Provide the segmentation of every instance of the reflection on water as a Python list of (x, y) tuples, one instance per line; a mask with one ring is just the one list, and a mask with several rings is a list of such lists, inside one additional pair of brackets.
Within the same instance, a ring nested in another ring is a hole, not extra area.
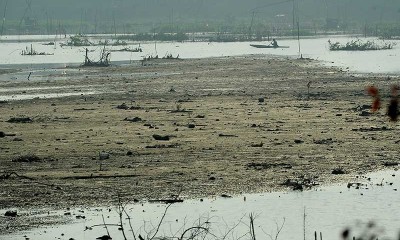
[[(359, 236), (369, 222), (373, 221), (379, 226), (374, 229), (380, 231), (379, 240), (386, 236), (392, 239), (396, 239), (400, 230), (399, 218), (400, 214), (400, 200), (398, 191), (400, 180), (399, 172), (393, 170), (371, 174), (369, 179), (365, 177), (354, 179), (364, 185), (349, 187), (344, 185), (325, 187), (303, 192), (252, 194), (248, 194), (232, 198), (218, 198), (199, 200), (189, 200), (182, 203), (173, 204), (168, 210), (158, 236), (179, 236), (183, 230), (201, 223), (208, 222), (207, 226), (211, 226), (211, 233), (221, 237), (231, 229), (228, 238), (237, 239), (249, 231), (249, 214), (254, 212), (256, 236), (262, 239), (269, 239), (268, 235), (276, 236), (277, 226), (284, 225), (278, 239), (303, 239), (303, 230), (306, 234), (306, 239), (314, 239), (314, 231), (321, 232), (324, 239), (340, 239), (340, 235), (343, 230), (350, 227), (352, 236)], [(115, 206), (106, 208), (66, 210), (58, 214), (71, 213), (70, 219), (74, 220), (74, 224), (55, 226), (5, 236), (9, 239), (20, 239), (25, 235), (32, 240), (39, 239), (43, 240), (59, 238), (64, 239), (92, 239), (107, 234), (107, 230), (102, 226), (93, 227), (90, 231), (87, 227), (103, 224), (102, 214), (107, 224), (118, 224), (120, 220)], [(146, 236), (156, 228), (166, 208), (165, 204), (138, 203), (126, 206), (127, 212), (132, 219), (131, 223), (136, 234)], [(116, 226), (109, 226), (110, 235), (115, 239), (123, 239), (121, 233)], [(128, 238), (132, 240), (129, 223), (125, 215), (123, 219)], [(4, 209), (0, 214), (4, 215)], [(306, 216), (304, 224), (304, 212)]]
[[(182, 58), (201, 58), (210, 57), (233, 56), (248, 54), (265, 54), (289, 56), (299, 56), (298, 41), (291, 39), (278, 41), (280, 45), (290, 46), (289, 48), (271, 49), (261, 49), (251, 47), (249, 42), (220, 43), (196, 42), (187, 42), (183, 43), (171, 42), (149, 42), (141, 43), (142, 52), (112, 52), (111, 57), (111, 62), (140, 60), (145, 56), (157, 56), (162, 57), (168, 54), (175, 56), (179, 55)], [(316, 39), (301, 39), (301, 54), (305, 57), (316, 59), (324, 61), (328, 64), (347, 68), (351, 71), (367, 73), (400, 73), (400, 65), (398, 64), (400, 56), (400, 40), (390, 41), (398, 44), (392, 50), (372, 51), (357, 51), (353, 52), (339, 51), (329, 51), (328, 45), (328, 41), (345, 43), (354, 38), (333, 36), (335, 37), (324, 37)], [(84, 47), (74, 47), (46, 46), (42, 44), (49, 41), (45, 40), (42, 42), (33, 42), (33, 48), (39, 52), (46, 52), (54, 54), (49, 56), (21, 56), (20, 52), (26, 47), (27, 42), (4, 42), (0, 43), (0, 50), (3, 56), (0, 60), (0, 65), (9, 64), (20, 64), (31, 65), (39, 63), (66, 64), (64, 65), (82, 63), (85, 55)], [(100, 46), (87, 47), (91, 50), (89, 57), (94, 60), (100, 58)], [(109, 48), (113, 50), (121, 49), (121, 46), (110, 46)], [(138, 43), (133, 43), (125, 47), (136, 48)], [(45, 37), (43, 36), (35, 36), (31, 39), (37, 40)], [(29, 39), (29, 36), (23, 36), (19, 37)], [(264, 42), (254, 43), (252, 44), (265, 44)]]

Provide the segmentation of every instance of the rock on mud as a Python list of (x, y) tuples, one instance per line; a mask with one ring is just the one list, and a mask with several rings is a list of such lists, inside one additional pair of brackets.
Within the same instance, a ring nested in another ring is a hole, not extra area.
[(5, 212), (4, 216), (9, 217), (17, 217), (17, 210), (9, 210)]

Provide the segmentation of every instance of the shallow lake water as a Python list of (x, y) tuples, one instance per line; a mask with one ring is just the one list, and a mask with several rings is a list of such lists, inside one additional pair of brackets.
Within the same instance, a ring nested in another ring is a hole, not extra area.
[[(303, 57), (320, 60), (329, 65), (339, 66), (345, 68), (349, 67), (349, 71), (367, 73), (400, 73), (400, 40), (389, 41), (396, 44), (392, 50), (371, 51), (329, 51), (329, 46), (328, 41), (346, 43), (347, 41), (356, 39), (356, 37), (342, 36), (327, 36), (319, 38), (308, 38), (300, 40), (300, 53), (299, 50), (299, 42), (294, 39), (287, 39), (279, 40), (279, 45), (284, 46), (289, 46), (289, 48), (273, 49), (262, 49), (251, 47), (250, 44), (268, 44), (265, 42), (234, 42), (230, 43), (202, 42), (155, 42), (133, 43), (128, 42), (129, 46), (111, 46), (106, 48), (113, 50), (117, 50), (126, 47), (135, 48), (140, 45), (144, 52), (111, 52), (111, 62), (123, 62), (128, 63), (131, 61), (139, 60), (146, 56), (156, 56), (163, 57), (170, 53), (174, 57), (179, 56), (181, 58), (197, 58), (231, 56), (235, 56), (249, 54), (267, 54), (299, 57), (301, 53)], [(61, 42), (66, 42), (68, 38), (57, 39), (52, 36), (3, 36), (0, 40), (0, 51), (3, 55), (0, 59), (0, 66), (12, 65), (16, 64), (28, 68), (33, 68), (38, 64), (58, 64), (54, 66), (64, 66), (72, 64), (79, 64), (83, 62), (85, 53), (85, 47), (59, 47)], [(39, 52), (44, 52), (54, 55), (32, 56), (22, 56), (21, 51), (31, 46), (29, 40), (31, 40), (33, 49)], [(99, 60), (100, 54), (101, 46), (93, 46), (87, 48), (90, 50), (89, 57), (94, 60)], [(56, 46), (42, 45), (44, 44), (56, 40)], [(378, 42), (382, 41), (372, 38), (366, 38), (360, 37), (361, 40), (373, 40)], [(93, 42), (100, 41), (97, 37)]]
[[(283, 226), (278, 239), (305, 239), (314, 239), (314, 232), (322, 233), (323, 239), (341, 239), (340, 235), (344, 229), (350, 229), (350, 235), (358, 237), (366, 233), (377, 233), (380, 239), (398, 239), (400, 232), (400, 199), (398, 189), (400, 185), (400, 173), (396, 170), (391, 170), (371, 174), (366, 177), (355, 178), (355, 182), (364, 183), (358, 187), (354, 185), (349, 188), (346, 184), (323, 187), (318, 187), (308, 191), (298, 192), (278, 192), (259, 194), (246, 194), (230, 198), (224, 198), (220, 197), (200, 200), (189, 200), (171, 205), (166, 214), (157, 236), (180, 236), (184, 230), (200, 223), (209, 222), (210, 232), (222, 238), (226, 233), (228, 239), (238, 239), (249, 231), (249, 214), (253, 213), (255, 217), (255, 228), (256, 236), (261, 239), (269, 239), (268, 234), (275, 238), (277, 231), (277, 226)], [(104, 227), (102, 215), (106, 224), (119, 224), (119, 219), (116, 206), (100, 208), (83, 209), (74, 209), (57, 212), (48, 212), (57, 215), (72, 214), (67, 216), (72, 222), (70, 224), (46, 227), (29, 231), (0, 236), (0, 239), (21, 239), (25, 236), (32, 240), (69, 239), (94, 239), (108, 233)], [(135, 233), (147, 236), (154, 232), (166, 208), (167, 204), (155, 203), (134, 203), (126, 206)], [(108, 226), (108, 230), (113, 239), (123, 239), (122, 235), (117, 226)], [(128, 221), (125, 214), (123, 221), (128, 239), (133, 239)], [(4, 215), (5, 210), (1, 210), (0, 214)]]

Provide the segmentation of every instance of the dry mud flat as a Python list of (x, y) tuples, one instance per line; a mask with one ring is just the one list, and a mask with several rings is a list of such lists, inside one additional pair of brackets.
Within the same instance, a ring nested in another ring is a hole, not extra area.
[[(380, 88), (385, 105), (390, 92), (390, 86), (398, 82), (399, 77), (375, 76), (355, 76), (335, 68), (321, 67), (316, 61), (263, 56), (244, 56), (221, 58), (185, 60), (166, 60), (150, 61), (145, 67), (138, 63), (134, 65), (74, 71), (61, 75), (54, 75), (42, 80), (0, 82), (1, 89), (26, 89), (18, 94), (65, 93), (66, 89), (76, 92), (82, 91), (82, 95), (59, 98), (18, 101), (4, 101), (0, 103), (0, 184), (0, 204), (1, 208), (60, 207), (83, 205), (93, 206), (117, 201), (119, 195), (126, 201), (137, 199), (167, 199), (178, 192), (182, 198), (291, 189), (304, 189), (315, 184), (327, 184), (340, 181), (353, 181), (356, 175), (381, 169), (388, 165), (396, 166), (399, 158), (398, 124), (390, 123), (383, 110), (377, 114), (369, 114), (370, 97), (365, 94), (365, 87), (374, 84)], [(98, 94), (84, 94), (87, 89)], [(306, 85), (311, 81), (309, 92)]]

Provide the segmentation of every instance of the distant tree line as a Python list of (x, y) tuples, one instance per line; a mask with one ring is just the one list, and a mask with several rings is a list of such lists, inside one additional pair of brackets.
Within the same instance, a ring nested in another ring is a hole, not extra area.
[(81, 34), (104, 33), (135, 34), (156, 33), (164, 37), (172, 34), (198, 32), (217, 32), (221, 33), (230, 32), (262, 36), (280, 34), (284, 35), (294, 29), (298, 20), (304, 35), (315, 34), (322, 31), (362, 32), (366, 34), (374, 34), (391, 35), (396, 34), (400, 20), (400, 1), (396, 0), (256, 0), (141, 0), (73, 0), (64, 1), (44, 0), (1, 0), (0, 5), (0, 12), (5, 11), (4, 34), (18, 34), (30, 33), (53, 34)]

